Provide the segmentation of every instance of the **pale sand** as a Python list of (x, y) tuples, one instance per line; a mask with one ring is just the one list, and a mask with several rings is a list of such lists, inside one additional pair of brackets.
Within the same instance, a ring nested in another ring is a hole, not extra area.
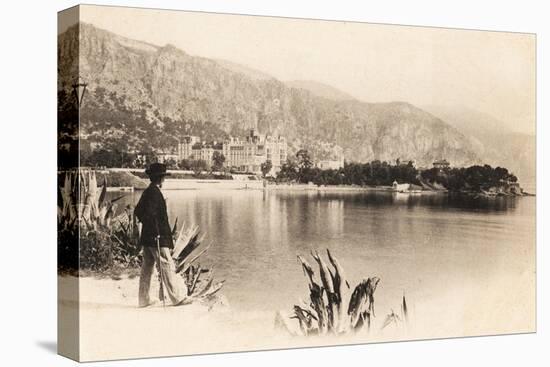
[[(200, 305), (137, 308), (138, 278), (117, 280), (86, 277), (80, 279), (80, 357), (82, 361), (180, 355), (327, 345), (406, 340), (459, 336), (486, 335), (535, 331), (535, 273), (512, 274), (508, 279), (494, 279), (491, 283), (495, 286), (488, 289), (465, 283), (463, 289), (451, 289), (436, 292), (431, 299), (421, 301), (409, 299), (410, 322), (405, 326), (380, 329), (385, 317), (389, 311), (388, 303), (377, 297), (377, 315), (370, 333), (362, 332), (354, 335), (313, 337), (290, 337), (287, 332), (275, 328), (274, 323), (276, 311), (265, 305), (265, 311), (236, 310), (229, 307), (216, 307), (212, 310)], [(64, 313), (77, 307), (76, 300), (63, 292), (63, 284), (69, 282), (69, 277), (60, 277), (60, 310)], [(294, 302), (289, 301), (289, 310)], [(502, 292), (506, 288), (510, 291)]]

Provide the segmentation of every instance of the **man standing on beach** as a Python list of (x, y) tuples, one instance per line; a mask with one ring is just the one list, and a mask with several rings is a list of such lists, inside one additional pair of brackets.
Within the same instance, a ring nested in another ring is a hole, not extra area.
[(156, 263), (159, 267), (162, 293), (161, 297), (167, 295), (174, 305), (182, 305), (186, 299), (184, 280), (175, 273), (175, 265), (170, 250), (174, 247), (172, 234), (168, 219), (166, 202), (160, 189), (165, 178), (169, 174), (166, 170), (166, 164), (154, 163), (144, 172), (149, 176), (151, 183), (143, 193), (134, 211), (135, 215), (142, 224), (142, 228), (139, 243), (143, 248), (143, 256), (139, 286), (139, 307), (146, 307), (155, 303), (150, 300), (150, 290), (152, 274)]

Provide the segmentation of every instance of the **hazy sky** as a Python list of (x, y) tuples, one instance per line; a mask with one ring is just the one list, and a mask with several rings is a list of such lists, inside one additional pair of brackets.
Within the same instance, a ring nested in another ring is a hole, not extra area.
[(83, 6), (80, 15), (81, 20), (124, 36), (162, 46), (170, 43), (192, 55), (229, 60), (267, 73), (281, 80), (314, 80), (330, 85), (368, 102), (406, 101), (419, 106), (432, 105), (461, 105), (490, 114), (503, 121), (509, 129), (522, 132), (535, 133), (535, 36), (526, 34), (442, 29), (266, 17), (242, 16), (128, 8)]

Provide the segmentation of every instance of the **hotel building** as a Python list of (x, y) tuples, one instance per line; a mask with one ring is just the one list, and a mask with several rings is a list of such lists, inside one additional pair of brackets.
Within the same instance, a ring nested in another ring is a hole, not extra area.
[(224, 166), (228, 167), (236, 171), (257, 173), (261, 173), (261, 164), (269, 160), (272, 164), (272, 168), (269, 174), (276, 174), (287, 159), (287, 143), (285, 137), (259, 134), (255, 129), (251, 129), (245, 138), (231, 137), (221, 143), (217, 142), (209, 143), (200, 142), (199, 138), (195, 136), (187, 136), (183, 138), (178, 147), (179, 159), (192, 159), (205, 160), (210, 166), (212, 163), (212, 157), (215, 151), (219, 151), (225, 158)]

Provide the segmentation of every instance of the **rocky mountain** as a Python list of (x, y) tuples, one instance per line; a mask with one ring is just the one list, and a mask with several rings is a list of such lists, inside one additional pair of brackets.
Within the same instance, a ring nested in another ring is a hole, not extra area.
[(307, 80), (295, 80), (293, 81), (287, 81), (284, 83), (293, 88), (298, 88), (310, 91), (314, 95), (328, 99), (339, 101), (356, 100), (354, 97), (338, 89), (328, 85), (319, 82)]
[(242, 74), (251, 79), (256, 80), (261, 80), (274, 79), (273, 76), (258, 70), (236, 63), (227, 60), (219, 59), (214, 60), (221, 66), (229, 70), (237, 73)]
[(446, 158), (454, 165), (468, 165), (479, 161), (472, 142), (459, 131), (433, 115), (406, 102), (374, 103), (326, 98), (315, 94), (304, 88), (297, 88), (273, 78), (251, 76), (249, 72), (228, 63), (191, 55), (171, 45), (158, 46), (125, 38), (86, 23), (69, 29), (58, 37), (60, 77), (59, 88), (69, 92), (74, 78), (75, 56), (80, 51), (79, 75), (88, 85), (81, 111), (81, 133), (94, 147), (109, 146), (121, 149), (142, 149), (147, 146), (166, 150), (175, 145), (176, 137), (190, 133), (199, 135), (204, 139), (220, 139), (229, 134), (238, 135), (253, 127), (263, 133), (280, 134), (287, 137), (291, 154), (301, 148), (310, 149), (315, 159), (327, 154), (327, 147), (338, 145), (343, 148), (346, 159), (352, 161), (415, 159), (419, 165), (429, 166), (435, 159)]
[(423, 108), (455, 127), (470, 139), (476, 155), (483, 158), (483, 161), (490, 165), (506, 167), (519, 177), (521, 182), (534, 184), (536, 167), (536, 137), (533, 135), (515, 132), (505, 127), (505, 123), (490, 115), (462, 106), (427, 106)]

